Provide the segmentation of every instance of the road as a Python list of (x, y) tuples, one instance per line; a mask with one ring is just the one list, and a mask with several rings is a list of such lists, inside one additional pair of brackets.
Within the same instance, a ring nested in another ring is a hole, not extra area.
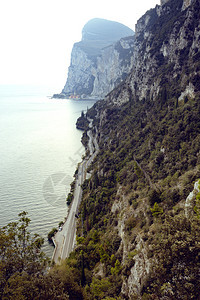
[[(88, 144), (88, 148), (90, 152), (89, 156), (79, 164), (78, 171), (75, 182), (74, 197), (73, 201), (70, 208), (66, 222), (64, 223), (62, 231), (57, 232), (54, 238), (54, 243), (55, 247), (52, 259), (55, 263), (58, 263), (69, 256), (70, 253), (73, 249), (75, 244), (76, 230), (76, 216), (74, 216), (78, 214), (78, 209), (81, 201), (82, 195), (82, 190), (81, 186), (85, 179), (86, 179), (87, 169), (97, 154), (99, 150), (97, 139), (97, 134), (94, 138), (91, 130), (89, 130), (88, 133), (89, 140)], [(92, 127), (90, 124), (90, 128)]]

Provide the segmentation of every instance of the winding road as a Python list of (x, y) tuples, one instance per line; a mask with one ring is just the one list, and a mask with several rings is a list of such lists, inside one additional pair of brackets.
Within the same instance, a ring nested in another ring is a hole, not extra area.
[[(89, 139), (88, 144), (88, 148), (90, 153), (89, 157), (88, 157), (81, 162), (78, 167), (78, 171), (75, 182), (74, 197), (73, 201), (70, 208), (67, 219), (63, 226), (62, 231), (58, 231), (55, 236), (53, 240), (55, 247), (52, 259), (56, 264), (68, 257), (70, 253), (73, 249), (75, 244), (76, 232), (76, 216), (78, 213), (78, 209), (81, 201), (82, 195), (82, 190), (81, 186), (86, 178), (87, 173), (87, 169), (99, 151), (99, 147), (97, 141), (97, 135), (94, 137), (91, 129), (87, 132)], [(88, 120), (90, 121), (89, 128), (93, 128), (92, 127), (92, 120)]]

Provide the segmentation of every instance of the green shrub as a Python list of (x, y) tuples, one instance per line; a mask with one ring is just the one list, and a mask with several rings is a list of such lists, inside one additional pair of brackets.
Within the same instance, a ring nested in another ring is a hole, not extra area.
[(154, 206), (155, 207), (151, 208), (150, 209), (152, 213), (153, 217), (157, 217), (162, 214), (163, 214), (163, 209), (160, 207), (159, 206), (157, 202), (156, 203), (155, 201)]

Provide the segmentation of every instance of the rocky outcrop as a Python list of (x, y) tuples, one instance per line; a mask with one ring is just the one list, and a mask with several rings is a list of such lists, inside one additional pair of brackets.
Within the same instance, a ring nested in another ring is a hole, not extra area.
[(193, 0), (184, 0), (183, 3), (182, 10), (184, 10), (189, 6), (190, 6)]
[(66, 96), (77, 95), (82, 98), (86, 98), (90, 97), (95, 98), (102, 98), (127, 77), (131, 70), (133, 61), (132, 59), (133, 55), (133, 50), (134, 40), (133, 36), (134, 32), (127, 27), (119, 23), (100, 19), (93, 19), (84, 26), (82, 33), (82, 41), (78, 43), (74, 44), (71, 56), (71, 63), (68, 72), (68, 78), (62, 93), (66, 95)]
[(185, 214), (186, 218), (190, 218), (194, 213), (194, 209), (196, 202), (196, 197), (199, 192), (200, 192), (199, 185), (199, 181), (200, 180), (196, 181), (194, 185), (194, 189), (190, 193), (187, 198), (185, 204)]

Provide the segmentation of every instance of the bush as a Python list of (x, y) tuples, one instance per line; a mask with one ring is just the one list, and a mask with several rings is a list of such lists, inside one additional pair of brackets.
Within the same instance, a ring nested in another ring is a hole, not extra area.
[(71, 193), (69, 193), (67, 198), (66, 201), (66, 202), (69, 207), (72, 202), (73, 200), (73, 194)]

